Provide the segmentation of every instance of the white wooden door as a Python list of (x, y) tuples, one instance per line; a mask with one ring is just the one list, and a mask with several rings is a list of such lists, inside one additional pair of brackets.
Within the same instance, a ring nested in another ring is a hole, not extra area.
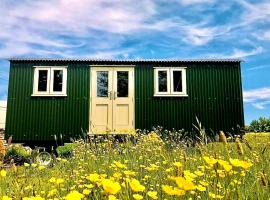
[(117, 131), (121, 130), (123, 132), (124, 129), (130, 129), (134, 127), (134, 73), (134, 68), (126, 68), (122, 67), (124, 68), (114, 68), (114, 76), (113, 87), (114, 91), (113, 100), (113, 130)]
[(123, 132), (123, 130), (128, 129), (134, 128), (134, 67), (92, 67), (91, 72), (91, 103), (90, 114), (91, 112), (90, 121), (90, 133), (107, 133), (120, 131)]
[(112, 129), (112, 90), (113, 82), (112, 84), (113, 78), (113, 68), (94, 67), (96, 68), (92, 68), (91, 73), (91, 101), (92, 101), (91, 105), (90, 128), (90, 132), (100, 132), (105, 131), (110, 132)]

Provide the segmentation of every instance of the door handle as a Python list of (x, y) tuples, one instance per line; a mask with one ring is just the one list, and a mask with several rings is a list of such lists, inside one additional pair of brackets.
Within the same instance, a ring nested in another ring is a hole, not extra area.
[(116, 91), (114, 91), (114, 101), (116, 98)]
[(109, 94), (109, 100), (112, 100), (112, 91), (110, 91)]

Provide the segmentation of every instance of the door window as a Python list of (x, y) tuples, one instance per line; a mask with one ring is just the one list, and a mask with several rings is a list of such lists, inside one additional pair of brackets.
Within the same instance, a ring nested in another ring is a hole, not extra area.
[(108, 97), (108, 71), (97, 71), (97, 97)]
[(117, 71), (117, 97), (128, 97), (128, 87), (129, 89), (128, 81), (129, 83), (128, 78), (128, 71)]

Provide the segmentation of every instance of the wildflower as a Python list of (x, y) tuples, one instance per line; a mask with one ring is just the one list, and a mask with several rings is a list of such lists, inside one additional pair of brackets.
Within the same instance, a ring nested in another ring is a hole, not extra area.
[(165, 171), (169, 173), (173, 171), (173, 168), (169, 167), (171, 168), (167, 168)]
[(108, 200), (117, 200), (117, 198), (113, 195), (109, 195)]
[(221, 199), (225, 197), (217, 194), (215, 194), (211, 192), (209, 192), (209, 197), (213, 198), (214, 199)]
[(111, 180), (109, 179), (106, 179), (102, 180), (102, 185), (105, 192), (105, 193), (112, 194), (113, 194), (113, 195), (118, 193), (121, 189), (121, 187), (119, 183)]
[(84, 196), (84, 195), (80, 193), (77, 191), (72, 191), (65, 197), (64, 198), (64, 199), (69, 200), (80, 200), (85, 197)]
[(3, 200), (11, 200), (13, 199), (7, 196), (3, 196), (2, 199)]
[(114, 165), (112, 166), (116, 166), (118, 168), (123, 169), (127, 169), (127, 166), (126, 165), (121, 163), (122, 162), (114, 161), (113, 163)]
[(33, 168), (37, 167), (37, 164), (36, 163), (32, 163), (31, 165)]
[(226, 161), (219, 159), (218, 162), (224, 169), (227, 173), (228, 172), (232, 170), (232, 166)]
[(203, 181), (199, 181), (200, 184), (204, 186), (208, 186), (209, 184), (207, 182)]
[(89, 195), (91, 191), (88, 189), (84, 189), (83, 192), (84, 195)]
[(127, 170), (123, 172), (125, 173), (124, 174), (128, 176), (135, 176), (136, 173), (133, 171)]
[(95, 173), (93, 174), (88, 174), (90, 175), (86, 177), (86, 179), (92, 181), (90, 182), (96, 183), (100, 182), (101, 178), (99, 174)]
[(181, 196), (185, 194), (185, 191), (181, 189), (172, 187), (173, 186), (166, 185), (162, 185), (162, 190), (167, 194), (171, 196)]
[(145, 190), (145, 187), (142, 185), (141, 185), (139, 181), (133, 178), (129, 183), (129, 184), (131, 188), (134, 192), (141, 192)]
[(114, 178), (118, 178), (122, 176), (122, 174), (118, 172), (115, 172), (113, 175)]
[(207, 157), (209, 156), (204, 156), (203, 158), (208, 165), (212, 166), (217, 163), (217, 160), (213, 158)]
[(94, 186), (91, 184), (85, 184), (85, 187), (89, 189), (92, 189)]
[(252, 165), (252, 163), (245, 161), (244, 161), (237, 159), (232, 159), (230, 158), (229, 160), (232, 165), (236, 167), (242, 167), (243, 169), (247, 169), (251, 167)]
[(40, 170), (44, 170), (45, 168), (45, 166), (39, 166), (38, 169)]
[(0, 175), (3, 177), (6, 177), (7, 172), (3, 169), (0, 171)]
[(202, 171), (198, 170), (194, 172), (197, 176), (203, 176), (204, 174)]
[(55, 183), (56, 182), (56, 178), (52, 177), (53, 178), (49, 179), (50, 184), (51, 183)]
[(26, 167), (29, 167), (31, 165), (28, 163), (24, 163), (25, 168)]
[(206, 191), (206, 187), (202, 186), (203, 185), (199, 185), (195, 187), (197, 188), (196, 189), (202, 192), (205, 191)]
[(53, 189), (49, 191), (48, 196), (48, 197), (52, 197), (53, 196), (57, 193), (57, 189)]
[(56, 181), (56, 184), (60, 184), (64, 183), (64, 179), (60, 178), (59, 177)]
[(183, 165), (179, 162), (174, 162), (173, 165), (179, 168)]
[(142, 200), (143, 198), (143, 196), (139, 194), (133, 194), (133, 198), (136, 200)]
[(151, 198), (154, 199), (158, 199), (157, 194), (157, 192), (155, 191), (149, 191), (148, 193), (147, 191), (147, 195)]
[(184, 179), (186, 178), (181, 177), (177, 177), (175, 180), (178, 187), (186, 191), (189, 190), (193, 190), (195, 189), (195, 185), (189, 180)]

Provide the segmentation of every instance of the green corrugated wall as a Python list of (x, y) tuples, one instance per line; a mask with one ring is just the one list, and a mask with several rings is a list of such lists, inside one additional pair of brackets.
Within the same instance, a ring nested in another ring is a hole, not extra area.
[(81, 129), (88, 130), (89, 102), (89, 87), (90, 83), (89, 70), (89, 66), (85, 64), (72, 63), (68, 63), (67, 73), (67, 97), (31, 97), (33, 89), (33, 79), (34, 71), (33, 66), (42, 65), (59, 66), (64, 65), (66, 67), (67, 63), (11, 63), (8, 97), (8, 106), (6, 124), (6, 137), (13, 134), (13, 141), (41, 141), (45, 140), (54, 141), (54, 133), (59, 137), (61, 133), (66, 140), (79, 134), (81, 134)]
[[(242, 91), (240, 68), (240, 63), (189, 63), (183, 65), (187, 67), (187, 89), (188, 97), (153, 97), (153, 87), (154, 79), (153, 66), (142, 65), (136, 68), (135, 78), (136, 118), (135, 120), (136, 128), (147, 129), (151, 129), (153, 126), (160, 125), (167, 129), (179, 129), (192, 130), (192, 123), (196, 125), (196, 115), (203, 125), (207, 130), (219, 131), (217, 130), (231, 131), (237, 127), (237, 125), (244, 126)], [(162, 65), (166, 66), (170, 65)]]
[[(6, 126), (6, 136), (13, 135), (14, 141), (22, 142), (27, 141), (52, 141), (55, 133), (59, 138), (60, 132), (66, 140), (72, 137), (77, 137), (81, 134), (82, 130), (88, 130), (89, 117), (90, 69), (89, 65), (94, 64), (120, 64), (111, 62), (104, 63), (104, 62), (91, 63), (87, 62), (27, 62), (11, 62), (9, 86)], [(244, 126), (242, 91), (240, 68), (240, 62), (235, 62), (175, 63), (175, 66), (187, 66), (187, 89), (188, 97), (153, 97), (153, 67), (164, 66), (174, 66), (170, 63), (134, 63), (130, 62), (124, 64), (135, 64), (135, 128), (146, 129), (150, 129), (154, 126), (160, 125), (167, 129), (179, 129), (192, 130), (192, 123), (196, 122), (195, 116), (197, 116), (207, 130), (211, 129), (215, 131), (221, 130), (230, 131), (238, 125)], [(34, 71), (33, 67), (38, 65), (59, 66), (68, 66), (67, 89), (67, 97), (31, 97), (33, 86), (33, 75)]]

